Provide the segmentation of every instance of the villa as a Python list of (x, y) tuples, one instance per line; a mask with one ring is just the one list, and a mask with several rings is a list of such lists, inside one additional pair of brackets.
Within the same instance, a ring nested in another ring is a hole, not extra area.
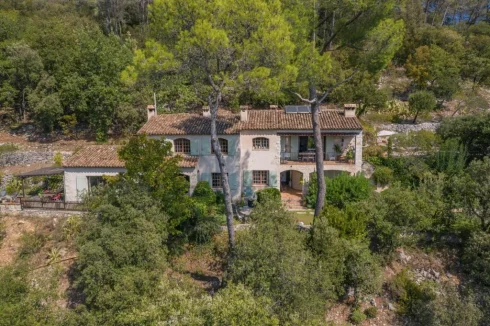
[[(284, 192), (305, 193), (311, 173), (315, 172), (315, 156), (310, 108), (306, 106), (286, 106), (283, 110), (274, 105), (267, 109), (254, 110), (242, 105), (238, 114), (220, 110), (218, 114), (217, 128), (219, 141), (226, 163), (233, 200), (253, 195), (255, 191), (269, 187), (275, 187)], [(191, 194), (198, 181), (206, 181), (216, 190), (221, 189), (221, 177), (216, 157), (212, 151), (210, 132), (211, 121), (209, 109), (205, 107), (201, 114), (193, 113), (157, 114), (154, 106), (147, 106), (148, 120), (138, 132), (153, 138), (164, 138), (172, 143), (173, 152), (183, 157), (180, 166), (182, 173), (189, 181)], [(353, 174), (360, 172), (362, 163), (362, 127), (355, 115), (355, 105), (346, 104), (342, 111), (334, 108), (322, 107), (320, 114), (320, 121), (324, 147), (324, 168), (326, 177), (332, 177), (343, 171)], [(65, 201), (79, 201), (82, 194), (100, 182), (103, 175), (116, 175), (125, 171), (124, 163), (117, 157), (117, 147), (106, 145), (86, 146), (64, 163)]]

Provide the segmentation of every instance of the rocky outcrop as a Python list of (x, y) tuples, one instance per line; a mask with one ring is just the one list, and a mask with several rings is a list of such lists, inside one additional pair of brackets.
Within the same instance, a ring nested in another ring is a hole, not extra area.
[[(53, 158), (56, 152), (50, 151), (15, 151), (0, 155), (0, 167), (19, 165), (26, 165), (36, 163), (53, 163)], [(67, 152), (61, 152), (63, 159), (66, 159), (72, 154)]]
[(436, 131), (440, 124), (439, 122), (425, 122), (427, 123), (413, 124), (383, 124), (378, 126), (377, 129), (380, 130), (386, 130), (393, 131), (399, 133), (406, 133), (412, 131), (422, 131), (420, 130)]

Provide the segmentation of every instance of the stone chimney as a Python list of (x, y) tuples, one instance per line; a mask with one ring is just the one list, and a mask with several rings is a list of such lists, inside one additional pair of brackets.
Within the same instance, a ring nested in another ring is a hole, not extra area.
[(202, 109), (202, 116), (205, 117), (210, 117), (211, 115), (209, 106), (203, 106)]
[(147, 105), (147, 119), (149, 120), (153, 117), (157, 115), (157, 113), (156, 109), (154, 105)]
[(356, 117), (356, 112), (357, 104), (344, 104), (344, 116), (350, 118)]
[(278, 110), (279, 108), (279, 106), (277, 105), (269, 105), (269, 109), (272, 110)]
[(247, 105), (240, 105), (240, 121), (246, 122), (247, 120), (248, 122), (248, 112), (249, 106)]

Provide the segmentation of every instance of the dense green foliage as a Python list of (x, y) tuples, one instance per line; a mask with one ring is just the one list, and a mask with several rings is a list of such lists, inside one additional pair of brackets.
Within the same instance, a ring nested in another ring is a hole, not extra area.
[(279, 203), (281, 203), (281, 195), (279, 189), (275, 188), (269, 188), (261, 190), (260, 190), (256, 192), (257, 196), (257, 202), (263, 204), (267, 202), (267, 201), (271, 201)]
[[(85, 0), (74, 2), (59, 0), (48, 1), (10, 0), (0, 3), (0, 108), (10, 113), (12, 121), (19, 121), (24, 117), (31, 118), (44, 131), (58, 130), (68, 135), (78, 136), (81, 130), (87, 130), (103, 142), (112, 133), (134, 132), (144, 120), (144, 107), (156, 97), (159, 110), (187, 111), (202, 105), (213, 86), (206, 77), (212, 77), (215, 86), (223, 87), (222, 102), (231, 108), (247, 102), (262, 106), (268, 104), (288, 104), (299, 100), (291, 90), (307, 95), (309, 85), (314, 85), (321, 92), (350, 77), (350, 81), (332, 90), (325, 101), (336, 103), (354, 102), (361, 104), (358, 113), (387, 108), (392, 98), (406, 99), (411, 92), (413, 115), (423, 110), (433, 110), (434, 99), (421, 94), (433, 94), (439, 103), (453, 99), (465, 104), (456, 109), (461, 112), (485, 107), (485, 99), (478, 94), (478, 88), (490, 85), (490, 29), (483, 5), (470, 3), (456, 5), (446, 1), (425, 3), (413, 0), (396, 5), (391, 1), (358, 3), (325, 1), (316, 5), (307, 1), (250, 1), (248, 6), (227, 2), (208, 3), (196, 0), (191, 5), (175, 0), (133, 0), (117, 1)], [(388, 66), (388, 76), (401, 66), (410, 81), (408, 86), (385, 85), (378, 87), (380, 71)], [(212, 65), (217, 59), (222, 65)]]
[[(347, 204), (356, 202), (368, 198), (372, 191), (372, 187), (367, 179), (361, 174), (352, 176), (347, 173), (342, 173), (333, 178), (325, 178), (327, 187), (326, 196), (326, 203), (341, 208), (345, 208)], [(310, 181), (308, 189), (308, 193), (306, 200), (308, 207), (314, 207), (314, 203), (316, 202), (316, 173), (313, 173), (310, 178)]]

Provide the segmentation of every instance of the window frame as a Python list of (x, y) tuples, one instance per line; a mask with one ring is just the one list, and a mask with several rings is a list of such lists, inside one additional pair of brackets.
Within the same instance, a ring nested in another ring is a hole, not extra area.
[[(221, 153), (224, 155), (228, 155), (229, 150), (228, 145), (228, 140), (224, 138), (218, 138), (219, 146), (220, 144)], [(214, 154), (214, 149), (212, 143), (212, 138), (211, 140), (211, 153)], [(224, 150), (225, 149), (227, 150)]]
[[(218, 189), (223, 187), (222, 179), (221, 174), (220, 172), (215, 173), (214, 171), (212, 174), (211, 172), (211, 187), (214, 189)], [(217, 180), (216, 180), (219, 185), (217, 187), (215, 184), (215, 176)]]
[(255, 186), (269, 186), (269, 181), (270, 171), (268, 170), (253, 170), (252, 173), (252, 184)]
[[(104, 184), (106, 183), (103, 177), (103, 175), (88, 175), (87, 177), (86, 175), (87, 181), (87, 189), (88, 193), (90, 193), (92, 192), (92, 188), (95, 188), (102, 184)], [(92, 180), (95, 180), (95, 182), (92, 182)]]
[[(256, 137), (252, 139), (252, 149), (255, 151), (268, 151), (270, 148), (270, 142), (269, 138), (263, 137)], [(256, 142), (261, 142), (261, 143), (256, 145)]]
[[(178, 138), (174, 140), (174, 153), (184, 154), (189, 155), (191, 152), (191, 142), (189, 139), (183, 138)], [(188, 152), (187, 150), (188, 148)]]

